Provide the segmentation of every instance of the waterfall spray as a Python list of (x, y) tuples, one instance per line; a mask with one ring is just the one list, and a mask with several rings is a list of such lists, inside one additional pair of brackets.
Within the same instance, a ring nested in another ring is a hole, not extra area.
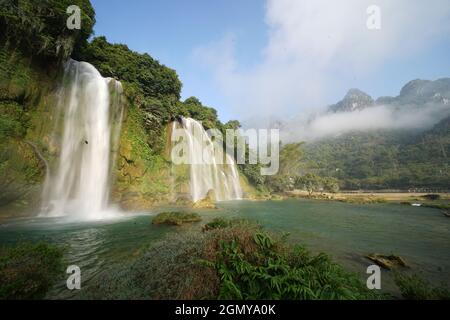
[(55, 170), (46, 178), (43, 194), (42, 216), (69, 216), (84, 219), (100, 219), (111, 215), (112, 211), (108, 208), (112, 168), (114, 164), (119, 138), (121, 120), (123, 109), (121, 102), (122, 89), (120, 82), (110, 78), (103, 78), (93, 66), (87, 63), (71, 60), (66, 63), (63, 83), (59, 93), (58, 111), (56, 109), (56, 121), (61, 123), (54, 128), (62, 127), (62, 134), (60, 141), (59, 157), (57, 161)]
[[(203, 127), (202, 124), (191, 118), (182, 118), (180, 123), (174, 121), (173, 126), (172, 135), (175, 134), (175, 129), (181, 130), (187, 153), (187, 161), (190, 167), (190, 192), (192, 201), (196, 202), (206, 197), (208, 192), (212, 190), (217, 201), (242, 199), (242, 192), (237, 169), (234, 159), (229, 154), (225, 152), (225, 161), (217, 161), (214, 148), (218, 148)], [(171, 141), (176, 141), (177, 137), (173, 136)]]

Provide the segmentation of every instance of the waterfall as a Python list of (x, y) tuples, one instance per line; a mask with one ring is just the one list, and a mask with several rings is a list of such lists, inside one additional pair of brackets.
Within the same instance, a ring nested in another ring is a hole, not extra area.
[(205, 198), (212, 189), (216, 201), (233, 200), (242, 199), (242, 191), (237, 168), (233, 158), (228, 153), (223, 152), (224, 156), (221, 162), (217, 155), (217, 150), (223, 151), (223, 146), (215, 143), (204, 129), (202, 124), (191, 118), (181, 118), (181, 123), (175, 121), (172, 125), (172, 140), (176, 143), (183, 143), (186, 150), (186, 159), (189, 166), (190, 183), (189, 183), (191, 199), (194, 203)]
[(59, 142), (59, 152), (55, 170), (49, 175), (45, 182), (43, 194), (41, 215), (48, 216), (68, 216), (81, 219), (101, 219), (112, 215), (114, 211), (109, 206), (110, 187), (113, 167), (119, 139), (123, 108), (121, 101), (122, 88), (120, 82), (110, 78), (103, 78), (93, 66), (87, 63), (71, 60), (66, 63), (64, 73), (63, 82), (60, 89), (58, 106), (55, 112), (55, 129), (54, 136)]

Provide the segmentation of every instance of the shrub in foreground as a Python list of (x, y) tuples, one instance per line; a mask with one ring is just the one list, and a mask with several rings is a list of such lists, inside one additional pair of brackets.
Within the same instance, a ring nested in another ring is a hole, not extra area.
[(0, 248), (0, 299), (42, 299), (53, 285), (59, 276), (63, 271), (63, 250), (55, 246), (44, 243), (33, 244), (27, 243), (14, 246)]

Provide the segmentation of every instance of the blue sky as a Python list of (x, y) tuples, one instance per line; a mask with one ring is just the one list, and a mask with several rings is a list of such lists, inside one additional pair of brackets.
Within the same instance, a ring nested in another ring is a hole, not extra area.
[[(221, 120), (238, 119), (272, 113), (281, 109), (283, 114), (294, 114), (302, 110), (336, 102), (352, 87), (357, 87), (376, 97), (383, 95), (396, 95), (406, 82), (416, 78), (433, 79), (450, 76), (450, 38), (448, 34), (449, 6), (442, 7), (445, 2), (431, 0), (429, 7), (435, 5), (435, 10), (423, 10), (422, 5), (406, 7), (408, 2), (400, 0), (395, 8), (391, 4), (381, 5), (387, 25), (380, 30), (381, 36), (370, 34), (365, 30), (354, 32), (354, 24), (345, 25), (340, 32), (328, 32), (330, 38), (340, 39), (332, 43), (317, 41), (310, 35), (331, 25), (330, 30), (336, 29), (332, 24), (336, 14), (325, 4), (299, 4), (306, 2), (285, 0), (272, 1), (252, 0), (239, 1), (181, 0), (151, 1), (91, 0), (96, 11), (95, 35), (105, 35), (110, 42), (127, 44), (132, 50), (148, 53), (162, 63), (176, 70), (183, 84), (182, 99), (195, 95), (205, 104), (217, 109)], [(272, 53), (293, 42), (293, 47), (286, 49), (290, 57), (274, 60)], [(355, 17), (355, 21), (365, 17), (364, 7), (360, 7), (361, 15), (356, 9), (344, 8), (346, 16)], [(404, 18), (402, 5), (411, 15), (416, 14), (418, 22)], [(304, 14), (310, 10), (318, 13), (318, 18), (310, 19)], [(326, 22), (317, 29), (317, 21), (322, 15)], [(370, 47), (374, 41), (380, 41), (378, 47)], [(277, 87), (271, 92), (272, 81)], [(301, 33), (310, 27), (312, 32)], [(315, 59), (328, 62), (319, 64)], [(321, 14), (322, 6), (327, 13)], [(311, 40), (312, 50), (307, 42)], [(427, 28), (434, 32), (426, 33)]]

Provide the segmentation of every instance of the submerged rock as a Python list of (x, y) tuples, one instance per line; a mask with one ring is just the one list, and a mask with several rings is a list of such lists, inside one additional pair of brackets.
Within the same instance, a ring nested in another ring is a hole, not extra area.
[(368, 255), (365, 257), (374, 262), (378, 265), (386, 269), (390, 270), (394, 268), (399, 267), (407, 268), (409, 267), (403, 258), (399, 256), (393, 255), (384, 255), (376, 253), (373, 253)]
[(201, 221), (201, 217), (196, 213), (180, 212), (162, 212), (152, 219), (152, 224), (164, 224), (180, 226), (185, 223), (191, 223)]
[(217, 207), (215, 204), (215, 195), (213, 190), (212, 189), (208, 191), (205, 198), (198, 201), (193, 204), (193, 207), (196, 208), (200, 208), (217, 209)]

